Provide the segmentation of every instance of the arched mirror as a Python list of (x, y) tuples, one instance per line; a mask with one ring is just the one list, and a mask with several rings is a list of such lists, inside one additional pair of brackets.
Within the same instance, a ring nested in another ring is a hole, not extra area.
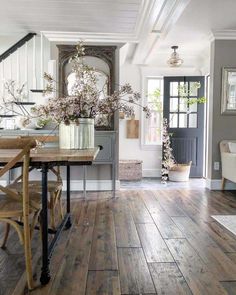
[[(109, 90), (109, 77), (103, 72), (96, 70), (94, 70), (94, 73), (97, 80), (96, 83), (96, 87), (100, 93), (100, 99), (102, 99), (108, 95), (109, 95), (108, 88)], [(67, 77), (67, 82), (66, 80), (67, 88), (67, 93), (68, 95), (72, 95), (73, 86), (76, 80), (76, 76), (74, 72), (71, 72)]]
[[(113, 46), (86, 46), (85, 49), (84, 63), (94, 68), (94, 71), (97, 78), (96, 86), (100, 93), (100, 99), (102, 99), (113, 91), (114, 91), (114, 84), (113, 67), (115, 47)], [(70, 57), (74, 55), (75, 51), (75, 46), (69, 45), (58, 45), (59, 51), (59, 77), (61, 92), (69, 96), (72, 92), (72, 88), (76, 78), (75, 73), (72, 72), (71, 64), (69, 62)], [(95, 123), (96, 129), (110, 130), (113, 129), (114, 123), (113, 115), (100, 115), (95, 118)]]

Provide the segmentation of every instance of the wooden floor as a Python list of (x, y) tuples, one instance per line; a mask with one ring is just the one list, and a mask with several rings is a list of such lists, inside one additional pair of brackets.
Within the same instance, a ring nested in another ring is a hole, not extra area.
[[(211, 192), (202, 190), (188, 190), (133, 191), (119, 191), (117, 199), (110, 199), (108, 193), (89, 193), (87, 200), (73, 200), (73, 225), (71, 229), (64, 232), (57, 247), (51, 262), (52, 279), (46, 287), (39, 287), (29, 294), (36, 295), (60, 295), (127, 294), (200, 294), (204, 295), (211, 294), (218, 295), (229, 294), (236, 295), (236, 237), (212, 219), (210, 215), (223, 214), (236, 214), (236, 193)], [(16, 235), (12, 232), (7, 251), (0, 250), (0, 295), (16, 295), (27, 294), (26, 290), (22, 291), (25, 280), (24, 274), (23, 251), (19, 245)], [(36, 236), (33, 242), (36, 277), (36, 281), (40, 273), (40, 264), (36, 263), (40, 254), (40, 242)]]

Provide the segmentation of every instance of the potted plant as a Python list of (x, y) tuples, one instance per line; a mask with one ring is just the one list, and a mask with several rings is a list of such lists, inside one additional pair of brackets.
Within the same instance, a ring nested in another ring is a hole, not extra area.
[(33, 113), (42, 118), (50, 118), (59, 125), (59, 143), (61, 148), (70, 149), (79, 149), (92, 148), (94, 145), (94, 120), (96, 116), (102, 115), (111, 114), (117, 111), (123, 112), (125, 116), (130, 117), (134, 116), (134, 106), (136, 105), (142, 108), (147, 117), (151, 114), (148, 108), (140, 104), (141, 95), (137, 92), (133, 91), (132, 87), (128, 84), (121, 86), (110, 95), (100, 98), (100, 92), (96, 86), (96, 76), (93, 68), (85, 64), (84, 59), (85, 51), (82, 41), (77, 46), (77, 52), (70, 60), (74, 74), (76, 78), (75, 81), (70, 89), (70, 95), (66, 96), (55, 95), (55, 82), (52, 76), (46, 73), (43, 75), (47, 82), (46, 88), (44, 94), (49, 97), (47, 103), (43, 105), (38, 105), (33, 108)]

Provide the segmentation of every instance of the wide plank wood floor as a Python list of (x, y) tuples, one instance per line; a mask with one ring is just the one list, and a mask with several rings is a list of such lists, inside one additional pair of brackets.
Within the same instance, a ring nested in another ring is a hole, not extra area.
[[(210, 217), (214, 214), (236, 214), (236, 192), (213, 192), (202, 190), (164, 190), (152, 191), (144, 190), (126, 190), (117, 192), (117, 199), (112, 199), (109, 193), (88, 193), (85, 201), (78, 193), (72, 203), (72, 212), (73, 226), (62, 234), (51, 261), (51, 268), (52, 277), (50, 283), (46, 287), (41, 287), (38, 281), (40, 274), (40, 240), (36, 232), (33, 240), (34, 266), (36, 290), (29, 292), (33, 295), (89, 295), (150, 294), (161, 294), (172, 295), (176, 294), (213, 295), (236, 295), (236, 237)], [(0, 295), (21, 295), (28, 294), (25, 284), (24, 261), (23, 250), (13, 230), (12, 229), (7, 250), (0, 250)], [(0, 233), (2, 237), (2, 226)]]

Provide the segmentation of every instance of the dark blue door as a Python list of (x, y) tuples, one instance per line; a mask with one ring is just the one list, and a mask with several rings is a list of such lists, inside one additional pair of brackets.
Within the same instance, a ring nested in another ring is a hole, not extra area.
[(164, 77), (164, 117), (169, 121), (169, 131), (173, 134), (171, 138), (174, 157), (178, 163), (187, 163), (192, 160), (192, 165), (190, 175), (190, 177), (203, 177), (204, 149), (204, 115), (205, 103), (193, 103), (197, 98), (204, 97), (204, 86), (205, 78), (201, 76), (189, 77)]

